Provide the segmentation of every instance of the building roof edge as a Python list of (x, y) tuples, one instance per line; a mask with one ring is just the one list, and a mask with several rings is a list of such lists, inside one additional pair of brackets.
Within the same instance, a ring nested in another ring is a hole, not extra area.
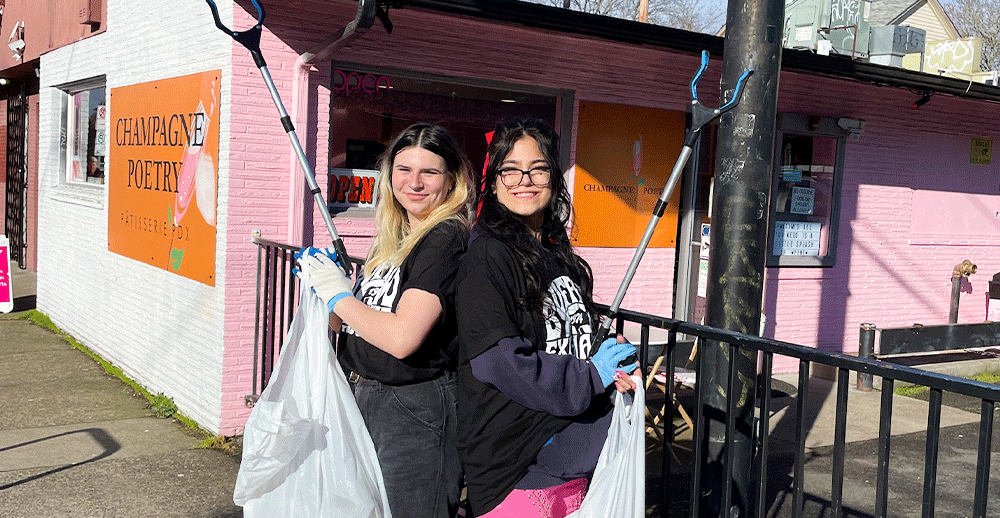
[[(571, 34), (636, 45), (666, 48), (680, 52), (698, 54), (704, 49), (717, 56), (722, 56), (724, 38), (718, 36), (597, 15), (516, 0), (397, 0), (398, 5), (424, 10), (483, 19), (560, 33)], [(1000, 103), (1000, 88), (986, 84), (853, 60), (839, 56), (822, 56), (809, 51), (783, 49), (782, 70), (812, 73), (884, 86), (903, 88), (924, 92), (938, 93)]]

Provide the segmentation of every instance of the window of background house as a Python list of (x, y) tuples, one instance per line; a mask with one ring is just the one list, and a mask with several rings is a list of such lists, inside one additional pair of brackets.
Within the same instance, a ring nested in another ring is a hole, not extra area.
[(82, 183), (103, 184), (105, 180), (105, 160), (107, 149), (107, 115), (106, 90), (103, 78), (65, 89), (66, 95), (62, 121), (62, 136), (61, 143), (63, 148), (65, 169), (65, 182), (70, 183)]
[(828, 267), (835, 265), (840, 196), (846, 138), (846, 132), (837, 125), (837, 119), (791, 114), (779, 114), (774, 176), (772, 180), (771, 213), (769, 225), (768, 266), (781, 266)]

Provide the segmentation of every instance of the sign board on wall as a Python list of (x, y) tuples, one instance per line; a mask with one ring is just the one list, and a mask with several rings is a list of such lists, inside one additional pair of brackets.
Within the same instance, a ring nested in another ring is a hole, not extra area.
[(108, 250), (209, 285), (214, 285), (219, 134), (218, 111), (221, 71), (217, 70), (112, 89), (110, 93), (108, 184), (109, 213)]
[(773, 254), (785, 256), (819, 256), (822, 228), (822, 223), (816, 222), (777, 221), (775, 225), (774, 246)]
[(970, 163), (978, 165), (991, 165), (991, 159), (992, 139), (984, 137), (971, 137), (970, 154)]
[(710, 224), (706, 223), (701, 223), (701, 242), (699, 256), (699, 268), (697, 288), (697, 296), (703, 298), (707, 297), (708, 276), (710, 253)]
[[(574, 186), (574, 218), (573, 241), (575, 246), (612, 247), (636, 247), (641, 239), (654, 208), (683, 144), (685, 125), (685, 113), (665, 110), (584, 101), (580, 103)], [(676, 189), (649, 243), (648, 247), (673, 247), (675, 242), (680, 190)]]
[(9, 256), (9, 242), (6, 236), (0, 234), (0, 312), (5, 313), (9, 313), (13, 308), (13, 296), (11, 278), (9, 267), (10, 263)]

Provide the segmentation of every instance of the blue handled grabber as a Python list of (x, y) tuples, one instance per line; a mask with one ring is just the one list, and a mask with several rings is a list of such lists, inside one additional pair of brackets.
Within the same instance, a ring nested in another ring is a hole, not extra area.
[[(701, 104), (698, 98), (697, 85), (708, 66), (709, 56), (708, 51), (702, 51), (701, 67), (691, 81), (692, 107), (692, 124), (686, 135), (683, 147), (679, 156), (655, 206), (644, 233), (607, 315), (594, 337), (591, 355), (596, 352), (609, 333), (612, 321), (619, 311), (621, 303), (656, 227), (666, 208), (673, 191), (693, 150), (693, 145), (700, 136), (700, 131), (712, 121), (737, 106), (740, 101), (745, 83), (753, 72), (753, 69), (746, 70), (740, 77), (730, 100), (718, 108), (709, 108)], [(634, 363), (635, 358), (629, 358), (622, 362), (623, 365)]]

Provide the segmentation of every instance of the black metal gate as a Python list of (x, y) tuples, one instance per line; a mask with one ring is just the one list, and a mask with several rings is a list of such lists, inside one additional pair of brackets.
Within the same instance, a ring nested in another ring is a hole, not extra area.
[(8, 97), (7, 102), (6, 176), (5, 233), (9, 240), (10, 260), (16, 260), (20, 268), (26, 268), (27, 235), (26, 230), (27, 160), (27, 119), (28, 109), (25, 86), (21, 85), (19, 92)]

